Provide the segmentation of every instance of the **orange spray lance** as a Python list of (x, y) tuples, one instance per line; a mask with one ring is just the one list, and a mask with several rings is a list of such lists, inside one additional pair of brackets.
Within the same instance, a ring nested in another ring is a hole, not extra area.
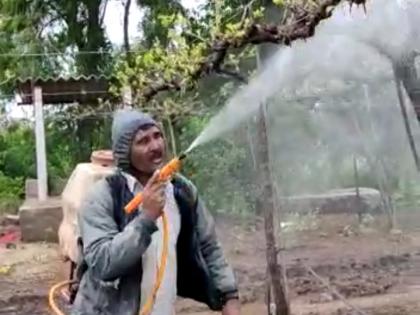
[[(174, 174), (175, 173), (179, 171), (182, 165), (182, 160), (186, 158), (186, 153), (182, 153), (179, 157), (176, 157), (171, 160), (164, 166), (161, 168), (159, 176), (159, 180), (164, 181), (166, 181), (170, 179)], [(124, 209), (127, 214), (131, 213), (138, 208), (138, 206), (142, 203), (143, 199), (143, 195), (141, 191), (126, 205)]]

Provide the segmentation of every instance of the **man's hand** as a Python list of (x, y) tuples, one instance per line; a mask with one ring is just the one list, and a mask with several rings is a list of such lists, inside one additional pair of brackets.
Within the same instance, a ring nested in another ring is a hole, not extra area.
[(238, 299), (230, 299), (232, 300), (228, 300), (223, 308), (222, 313), (222, 315), (240, 315), (240, 303)]
[(159, 180), (159, 170), (157, 170), (149, 180), (146, 185), (143, 191), (143, 211), (147, 217), (154, 221), (161, 216), (165, 203), (165, 186), (166, 186), (165, 182)]

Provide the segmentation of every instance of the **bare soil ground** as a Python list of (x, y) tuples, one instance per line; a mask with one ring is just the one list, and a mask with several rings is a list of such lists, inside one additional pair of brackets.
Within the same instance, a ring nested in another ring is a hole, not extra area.
[[(347, 303), (371, 315), (411, 315), (420, 314), (420, 228), (420, 217), (411, 212), (399, 217), (403, 229), (390, 234), (384, 231), (382, 219), (372, 222), (370, 227), (360, 229), (351, 216), (322, 216), (314, 229), (310, 231), (291, 231), (281, 236), (283, 247), (279, 256), (285, 267), (292, 312), (296, 315), (352, 315), (358, 313), (339, 299), (331, 290), (336, 290), (346, 299)], [(57, 245), (53, 244), (19, 244), (10, 248), (0, 247), (0, 315), (49, 315), (46, 296), (51, 285), (64, 279), (63, 264), (57, 253)], [(261, 223), (250, 220), (224, 217), (217, 220), (219, 236), (226, 253), (233, 265), (239, 282), (244, 315), (259, 314), (267, 314), (265, 303), (265, 245)], [(178, 314), (201, 315), (211, 315), (204, 306), (189, 301), (178, 301)], [(308, 267), (329, 283), (329, 289), (309, 272)]]

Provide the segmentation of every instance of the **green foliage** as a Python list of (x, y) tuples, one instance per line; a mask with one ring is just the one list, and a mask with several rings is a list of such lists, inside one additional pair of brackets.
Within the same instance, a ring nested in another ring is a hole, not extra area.
[(284, 0), (273, 0), (273, 3), (279, 6), (285, 5), (284, 4)]
[[(203, 52), (205, 48), (205, 44), (198, 44), (190, 47), (185, 38), (174, 32), (170, 32), (176, 46), (176, 50), (167, 49), (158, 42), (154, 43), (151, 48), (136, 55), (134, 59), (134, 66), (124, 61), (120, 65), (117, 71), (117, 78), (120, 82), (120, 86), (132, 86), (135, 91), (143, 91), (153, 85), (160, 82), (166, 81), (183, 82), (179, 85), (188, 85), (193, 83), (192, 76), (198, 64), (203, 61)], [(141, 93), (137, 102), (142, 103)], [(180, 20), (183, 17), (179, 16)]]
[(0, 213), (16, 213), (20, 204), (23, 193), (23, 178), (15, 178), (9, 177), (4, 175), (4, 173), (0, 171)]
[[(105, 147), (104, 138), (109, 144), (110, 138), (109, 133), (104, 132), (105, 124), (103, 123), (89, 136), (97, 138), (97, 142), (95, 143), (84, 152), (79, 151), (80, 143), (74, 139), (75, 130), (72, 128), (78, 126), (77, 122), (73, 127), (58, 119), (51, 121), (47, 119), (46, 136), (46, 143), (48, 166), (48, 173), (49, 189), (51, 193), (60, 193), (63, 186), (63, 182), (70, 174), (77, 163), (88, 160), (92, 150)], [(19, 191), (13, 188), (12, 190), (0, 188), (6, 195), (0, 194), (0, 199), (4, 198), (8, 200), (12, 197), (19, 199), (23, 197), (24, 178), (36, 178), (36, 164), (34, 131), (29, 123), (21, 122), (19, 123), (13, 123), (0, 133), (0, 172), (3, 177), (8, 179), (12, 182), (3, 181), (10, 187), (19, 187)], [(87, 157), (83, 159), (79, 159), (82, 152)], [(107, 121), (107, 127), (109, 127), (109, 121)]]
[(394, 195), (395, 200), (399, 208), (406, 208), (413, 209), (417, 210), (420, 206), (420, 186), (417, 180), (408, 178), (409, 179), (401, 179)]
[(186, 17), (187, 13), (178, 0), (163, 0), (159, 1), (153, 0), (137, 1), (140, 8), (141, 6), (145, 12), (145, 16), (140, 24), (144, 34), (144, 39), (142, 43), (143, 47), (149, 48), (153, 46), (157, 39), (166, 46), (169, 40), (169, 34), (168, 32), (175, 23), (176, 16), (181, 15)]
[[(49, 1), (4, 0), (0, 2), (0, 54), (0, 65), (2, 69), (0, 76), (0, 89), (2, 93), (11, 94), (13, 89), (13, 81), (20, 77), (53, 77), (65, 74), (108, 74), (113, 67), (113, 56), (106, 53), (111, 47), (105, 33), (103, 18), (107, 0)], [(67, 120), (63, 119), (63, 113), (53, 114), (52, 124), (47, 118), (46, 141), (50, 192), (60, 190), (62, 179), (66, 178), (77, 162), (88, 160), (93, 148), (101, 147), (104, 142), (104, 120), (89, 116), (89, 120), (80, 120), (74, 116)], [(9, 178), (36, 178), (35, 140), (33, 131), (27, 122), (8, 127), (0, 136), (0, 171)], [(84, 105), (77, 114), (82, 116), (93, 107), (96, 111), (99, 104)]]
[[(201, 15), (193, 16), (181, 8), (177, 1), (169, 1), (166, 6), (159, 2), (153, 4), (148, 2), (144, 3), (151, 12), (155, 12), (153, 23), (160, 26), (164, 35), (155, 37), (152, 42), (150, 38), (140, 45), (140, 49), (128, 60), (122, 58), (117, 64), (115, 71), (118, 82), (111, 90), (119, 95), (122, 86), (130, 86), (135, 93), (135, 103), (147, 111), (159, 116), (168, 117), (173, 121), (178, 117), (184, 117), (193, 110), (194, 95), (184, 92), (191, 88), (197, 88), (198, 80), (207, 73), (200, 73), (210, 53), (215, 51), (213, 45), (216, 40), (225, 39), (233, 43), (243, 35), (248, 26), (263, 15), (263, 9), (254, 2), (246, 3), (239, 1), (217, 1), (206, 4)], [(224, 66), (232, 70), (239, 70), (240, 61), (248, 57), (253, 51), (247, 48), (234, 52), (228, 51)], [(157, 99), (149, 100), (146, 94), (155, 87), (164, 84), (183, 91), (182, 100), (174, 101), (174, 95), (170, 93), (161, 95)], [(180, 108), (188, 108), (181, 111)]]
[[(103, 1), (99, 0), (60, 1), (46, 1), (6, 0), (0, 2), (0, 53), (9, 54), (1, 56), (0, 63), (2, 70), (0, 76), (1, 90), (11, 93), (12, 84), (3, 84), (18, 77), (41, 76), (53, 77), (64, 72), (89, 74), (106, 72), (112, 68), (112, 61), (108, 54), (78, 54), (74, 55), (70, 52), (79, 51), (106, 51), (110, 49), (109, 41), (106, 39), (102, 16)], [(69, 55), (41, 55), (45, 52), (69, 51)], [(25, 52), (35, 55), (19, 56)]]
[[(216, 141), (198, 148), (190, 154), (185, 163), (183, 173), (191, 179), (199, 188), (200, 194), (208, 206), (210, 210), (227, 213), (244, 214), (253, 212), (254, 206), (252, 180), (253, 173), (249, 171), (251, 168), (249, 156), (246, 147), (239, 144), (233, 139), (233, 135), (227, 135), (226, 138)], [(180, 138), (181, 147), (186, 148), (194, 139), (205, 126), (211, 114), (208, 115), (201, 117), (190, 118), (183, 126)]]
[(23, 191), (22, 185), (23, 181), (23, 177), (14, 178), (6, 176), (5, 176), (3, 172), (0, 172), (0, 199), (12, 199), (17, 197), (18, 198), (22, 197)]
[(35, 159), (35, 142), (33, 130), (30, 129), (29, 125), (22, 123), (14, 123), (0, 133), (0, 171), (2, 171), (4, 175), (13, 178), (35, 177), (36, 172)]

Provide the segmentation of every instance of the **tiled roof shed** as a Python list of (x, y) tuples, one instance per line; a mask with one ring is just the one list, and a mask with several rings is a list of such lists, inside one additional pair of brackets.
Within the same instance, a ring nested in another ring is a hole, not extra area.
[(37, 86), (42, 88), (42, 96), (43, 104), (51, 105), (55, 104), (78, 103), (82, 104), (95, 102), (99, 99), (106, 100), (113, 100), (117, 99), (109, 91), (112, 78), (101, 75), (91, 75), (87, 76), (82, 75), (78, 76), (72, 76), (44, 77), (18, 78), (16, 81), (16, 93), (20, 95), (21, 101), (17, 104), (22, 105), (28, 105), (33, 104), (33, 87)]
[(48, 176), (47, 171), (47, 160), (45, 144), (45, 133), (43, 109), (43, 105), (66, 104), (70, 103), (89, 104), (95, 104), (99, 99), (115, 101), (119, 99), (109, 92), (110, 83), (112, 79), (101, 75), (89, 75), (91, 76), (53, 77), (40, 77), (20, 78), (16, 80), (15, 87), (15, 93), (20, 96), (19, 105), (34, 105), (36, 150), (37, 174), (37, 189), (38, 193), (37, 197), (40, 202), (46, 202), (48, 198), (48, 193), (47, 180)]

